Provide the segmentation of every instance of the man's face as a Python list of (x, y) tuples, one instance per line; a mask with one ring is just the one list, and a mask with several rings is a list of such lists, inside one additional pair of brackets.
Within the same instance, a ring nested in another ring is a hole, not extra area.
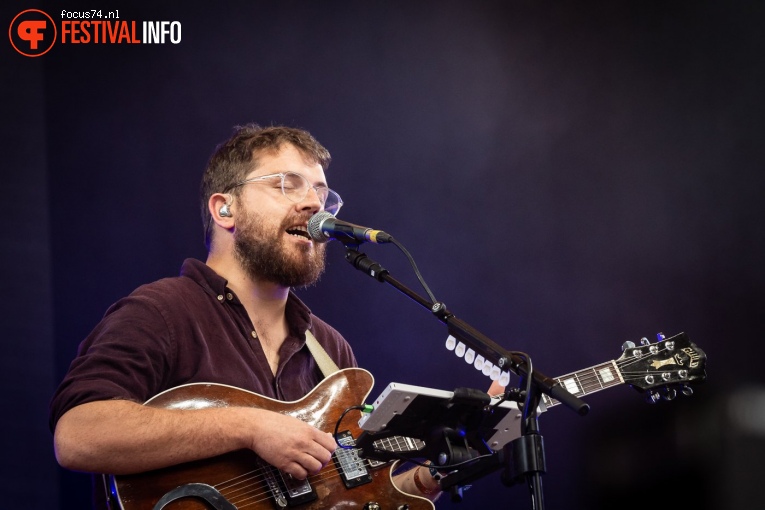
[[(282, 194), (278, 177), (244, 185), (241, 192), (234, 236), (235, 255), (243, 268), (251, 278), (264, 280), (288, 287), (306, 286), (316, 282), (323, 272), (325, 265), (325, 244), (314, 242), (307, 234), (305, 228), (310, 217), (321, 209), (321, 204), (314, 190), (310, 189), (302, 202), (292, 202)], [(257, 168), (247, 175), (246, 179), (277, 173), (291, 171), (305, 176), (311, 185), (326, 184), (323, 170), (320, 164), (306, 162), (300, 152), (291, 145), (284, 145), (277, 154), (260, 154)]]

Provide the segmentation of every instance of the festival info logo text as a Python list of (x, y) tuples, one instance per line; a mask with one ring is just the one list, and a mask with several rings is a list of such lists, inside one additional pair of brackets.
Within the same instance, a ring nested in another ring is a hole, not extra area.
[(120, 10), (98, 10), (76, 11), (62, 10), (60, 14), (61, 21), (57, 24), (52, 17), (43, 11), (35, 9), (28, 9), (20, 13), (12, 20), (9, 30), (9, 37), (12, 45), (20, 54), (30, 57), (38, 57), (48, 52), (56, 42), (63, 44), (179, 44), (181, 40), (181, 23), (177, 21), (128, 21), (120, 19)]

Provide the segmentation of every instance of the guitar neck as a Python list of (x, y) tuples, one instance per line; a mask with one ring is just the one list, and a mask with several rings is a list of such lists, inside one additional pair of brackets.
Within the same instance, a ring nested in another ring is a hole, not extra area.
[[(612, 360), (607, 362), (585, 369), (561, 376), (554, 379), (568, 391), (573, 394), (580, 397), (618, 385), (625, 384), (622, 373), (618, 367), (616, 360)], [(393, 436), (376, 440), (373, 445), (380, 450), (394, 452), (408, 452), (422, 449), (425, 443), (419, 439), (401, 436)], [(545, 394), (541, 398), (547, 408), (560, 404), (560, 401)], [(372, 465), (383, 464), (379, 461), (372, 461)]]
[[(374, 441), (374, 447), (380, 450), (392, 452), (407, 452), (420, 450), (425, 446), (425, 442), (419, 439), (415, 438), (400, 436), (392, 436)], [(369, 461), (373, 466), (380, 465), (386, 463), (381, 461)]]
[[(607, 388), (623, 384), (625, 383), (622, 373), (619, 369), (615, 360), (613, 360), (585, 369), (561, 376), (554, 379), (570, 393), (578, 397), (580, 397), (603, 390)], [(542, 397), (542, 402), (549, 408), (554, 406), (560, 404), (560, 401), (545, 394)]]

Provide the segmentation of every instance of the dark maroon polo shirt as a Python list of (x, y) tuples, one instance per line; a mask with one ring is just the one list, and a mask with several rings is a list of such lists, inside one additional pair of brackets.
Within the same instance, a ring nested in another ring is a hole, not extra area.
[(101, 321), (79, 347), (77, 355), (52, 399), (50, 409), (50, 426), (52, 431), (60, 417), (74, 406), (93, 401), (112, 399), (128, 399), (142, 403), (162, 391), (187, 383), (212, 382), (239, 387), (274, 399), (292, 401), (301, 398), (322, 380), (322, 374), (305, 344), (305, 330), (309, 329), (340, 368), (355, 367), (357, 363), (350, 346), (336, 330), (311, 313), (304, 303), (291, 292), (286, 305), (289, 334), (281, 348), (278, 372), (273, 375), (246, 311), (225, 280), (201, 261), (187, 258), (183, 264), (180, 276), (162, 279), (140, 287), (110, 307)]

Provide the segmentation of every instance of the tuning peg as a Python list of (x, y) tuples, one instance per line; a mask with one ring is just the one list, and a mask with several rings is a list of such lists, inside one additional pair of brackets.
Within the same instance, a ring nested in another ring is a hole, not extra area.
[(642, 337), (640, 341), (641, 345), (649, 345), (650, 343), (650, 342), (647, 337)]
[(664, 391), (663, 397), (665, 400), (670, 401), (676, 398), (677, 394), (677, 390), (675, 388), (667, 387), (668, 388), (664, 388), (663, 393)]
[(647, 394), (646, 399), (648, 403), (653, 404), (657, 403), (661, 398), (660, 394), (656, 391), (652, 391)]
[(689, 385), (682, 385), (681, 389), (681, 393), (685, 396), (689, 396), (693, 395), (694, 391)]
[(663, 333), (659, 332), (656, 336), (657, 336), (657, 341), (660, 342), (666, 339), (665, 335)]
[(455, 337), (451, 335), (450, 334), (447, 338), (445, 346), (446, 346), (447, 350), (453, 351), (457, 345), (457, 341)]
[(621, 345), (622, 351), (625, 351), (636, 347), (636, 345), (634, 342), (630, 341), (626, 341)]

